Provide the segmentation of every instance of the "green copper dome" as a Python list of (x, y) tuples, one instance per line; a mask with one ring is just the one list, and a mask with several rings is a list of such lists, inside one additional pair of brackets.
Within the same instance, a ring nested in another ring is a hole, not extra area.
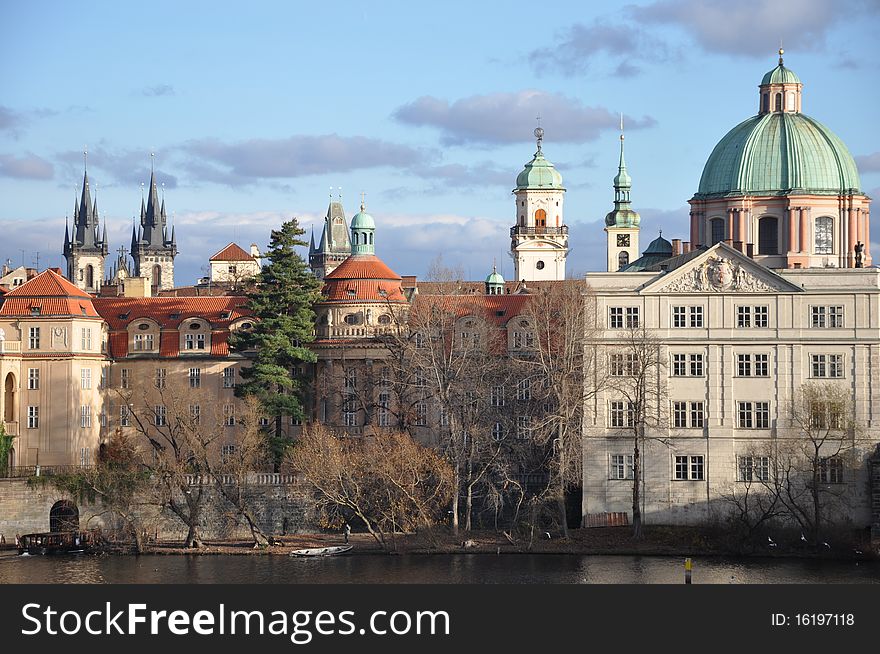
[(364, 211), (363, 206), (360, 211), (353, 216), (351, 223), (351, 229), (375, 229), (375, 222), (372, 216)]
[(834, 133), (817, 121), (801, 113), (774, 112), (751, 117), (735, 127), (717, 144), (705, 165), (695, 199), (744, 195), (779, 196), (794, 194), (834, 195), (860, 193), (860, 184), (858, 171), (852, 156), (844, 144)]
[(505, 281), (503, 277), (493, 269), (492, 273), (488, 275), (485, 281), (486, 284), (496, 285), (504, 285)]
[(786, 68), (781, 62), (777, 67), (765, 74), (760, 85), (775, 84), (802, 84), (796, 73), (790, 69)]
[(517, 176), (516, 183), (516, 190), (539, 189), (549, 189), (564, 190), (562, 183), (562, 176), (555, 168), (552, 163), (545, 158), (539, 148), (530, 162), (526, 164), (523, 171)]

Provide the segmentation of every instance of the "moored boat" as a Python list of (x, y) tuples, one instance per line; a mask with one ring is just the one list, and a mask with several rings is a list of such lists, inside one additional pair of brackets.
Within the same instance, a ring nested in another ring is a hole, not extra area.
[(335, 546), (319, 548), (310, 548), (295, 550), (290, 553), (290, 556), (307, 557), (333, 556), (347, 553), (353, 549), (353, 545), (346, 545), (342, 546)]
[(17, 537), (17, 547), (19, 554), (39, 555), (83, 553), (92, 549), (95, 544), (95, 533), (88, 531), (67, 531), (63, 532), (52, 532), (25, 534)]

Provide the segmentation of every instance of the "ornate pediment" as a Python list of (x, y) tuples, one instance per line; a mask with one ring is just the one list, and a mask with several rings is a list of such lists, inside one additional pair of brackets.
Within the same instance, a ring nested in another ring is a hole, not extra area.
[(647, 285), (644, 290), (652, 292), (677, 293), (737, 293), (794, 292), (803, 290), (768, 270), (728, 248), (714, 248), (705, 255)]

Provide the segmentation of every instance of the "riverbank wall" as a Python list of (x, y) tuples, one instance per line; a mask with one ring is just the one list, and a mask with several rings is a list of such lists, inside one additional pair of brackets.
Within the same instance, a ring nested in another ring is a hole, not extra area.
[[(99, 500), (92, 502), (57, 489), (52, 484), (50, 479), (38, 480), (0, 478), (0, 534), (7, 543), (12, 543), (16, 534), (51, 531), (53, 507), (57, 516), (60, 507), (64, 506), (68, 514), (73, 511), (81, 529), (97, 528), (110, 532), (118, 527), (119, 518), (108, 511)], [(281, 535), (305, 533), (316, 531), (313, 506), (306, 486), (292, 475), (257, 473), (251, 476), (242, 491), (244, 501), (251, 511), (256, 523), (265, 533)], [(250, 530), (246, 522), (212, 485), (206, 485), (204, 489), (203, 506), (199, 529), (204, 538), (223, 540), (250, 538)], [(149, 538), (163, 540), (183, 540), (188, 529), (180, 519), (146, 500), (133, 509)], [(198, 481), (193, 477), (193, 491)]]

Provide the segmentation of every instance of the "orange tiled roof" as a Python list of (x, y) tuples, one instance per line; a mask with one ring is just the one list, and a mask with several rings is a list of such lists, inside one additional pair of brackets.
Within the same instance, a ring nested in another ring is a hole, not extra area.
[(194, 317), (204, 318), (215, 328), (226, 327), (237, 319), (251, 314), (244, 306), (248, 298), (241, 296), (211, 296), (191, 297), (161, 297), (139, 298), (107, 297), (96, 298), (93, 305), (108, 324), (111, 330), (126, 329), (131, 321), (144, 318), (149, 318), (159, 323), (162, 328), (176, 328), (183, 320)]
[(350, 279), (366, 280), (365, 279), (401, 280), (400, 276), (389, 268), (383, 261), (374, 255), (352, 255), (345, 259), (341, 264), (325, 277), (325, 280)]
[(324, 298), (322, 302), (355, 302), (367, 301), (400, 303), (406, 301), (399, 282), (387, 280), (355, 280), (343, 279), (341, 280), (331, 280), (326, 283), (322, 291)]
[(505, 325), (511, 318), (520, 314), (531, 296), (524, 294), (496, 295), (428, 295), (418, 294), (413, 304), (412, 315), (417, 316), (433, 308), (437, 308), (451, 313), (458, 317), (469, 315), (479, 316), (499, 326)]
[(255, 261), (254, 257), (248, 252), (233, 242), (231, 242), (226, 246), (211, 257), (210, 257), (209, 261)]
[(99, 316), (93, 304), (92, 296), (78, 288), (52, 269), (47, 269), (4, 295), (4, 300), (0, 312), (0, 316), (60, 316), (95, 317)]

